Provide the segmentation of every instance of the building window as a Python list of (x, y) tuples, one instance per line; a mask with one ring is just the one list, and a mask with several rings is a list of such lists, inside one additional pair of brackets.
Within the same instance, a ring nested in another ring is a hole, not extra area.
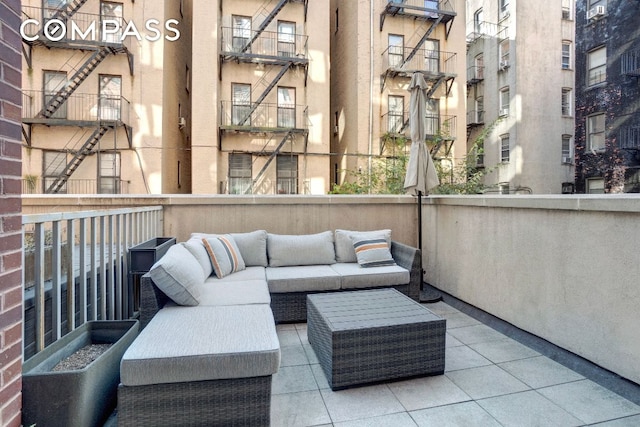
[[(54, 71), (45, 71), (43, 77), (43, 87), (44, 105), (47, 105), (55, 95), (67, 85), (68, 81), (66, 72)], [(50, 118), (62, 119), (67, 118), (67, 102), (61, 104), (55, 112)]]
[(572, 135), (562, 135), (561, 155), (562, 153), (561, 162), (564, 164), (573, 164), (573, 152)]
[(250, 125), (251, 123), (250, 111), (251, 107), (251, 85), (247, 84), (232, 83), (232, 125)]
[(478, 9), (474, 14), (474, 31), (478, 36), (482, 34), (483, 18), (483, 11), (482, 9)]
[(388, 129), (389, 133), (396, 134), (401, 133), (404, 123), (404, 96), (390, 95), (388, 97)]
[(562, 44), (562, 57), (561, 61), (562, 69), (566, 70), (571, 69), (572, 47), (572, 43), (569, 41), (563, 41)]
[(510, 91), (508, 87), (500, 90), (499, 97), (499, 103), (500, 101), (499, 110), (499, 116), (505, 116), (509, 115), (510, 109)]
[(510, 57), (509, 53), (510, 43), (509, 39), (506, 39), (499, 43), (499, 69), (503, 70), (510, 66), (510, 62), (509, 64)]
[(587, 145), (588, 149), (594, 151), (601, 150), (605, 148), (605, 113), (600, 113), (587, 117), (587, 135), (588, 143)]
[(588, 79), (587, 86), (591, 86), (602, 83), (606, 81), (606, 62), (607, 58), (606, 47), (600, 47), (588, 53), (587, 59), (588, 75)]
[(425, 132), (427, 136), (437, 136), (440, 132), (440, 121), (439, 100), (432, 98), (426, 101), (425, 128)]
[(434, 73), (439, 73), (440, 47), (439, 40), (427, 39), (424, 43), (424, 53), (425, 59), (424, 69), (429, 72)]
[(404, 36), (400, 35), (392, 34), (388, 34), (388, 51), (389, 67), (400, 67), (404, 60)]
[(601, 178), (588, 178), (586, 181), (586, 190), (587, 194), (604, 194), (604, 179), (600, 177)]
[(475, 101), (476, 115), (475, 120), (476, 118), (476, 123), (484, 123), (484, 101), (483, 97), (478, 97)]
[(98, 158), (99, 164), (98, 191), (99, 194), (120, 194), (120, 153), (108, 153), (101, 152)]
[(499, 14), (499, 19), (501, 19), (505, 18), (508, 14), (508, 12), (509, 0), (499, 0), (500, 7)]
[(280, 21), (278, 23), (278, 56), (283, 57), (294, 57), (296, 53), (296, 48), (295, 44), (296, 36), (296, 30), (294, 22)]
[(508, 163), (510, 160), (510, 147), (509, 134), (500, 136), (501, 154), (501, 155), (500, 159), (502, 163)]
[[(54, 181), (61, 175), (62, 175), (66, 168), (67, 162), (66, 154), (61, 152), (45, 151), (43, 153), (43, 192), (45, 192)], [(67, 193), (67, 182), (60, 189), (57, 193)]]
[[(252, 18), (246, 16), (232, 15), (232, 51), (237, 52), (241, 52), (243, 48), (247, 45), (249, 41), (251, 36), (251, 32)], [(248, 49), (247, 52), (251, 52)]]
[(99, 75), (99, 120), (118, 121), (121, 117), (121, 92), (122, 80), (121, 76), (107, 75)]
[(607, 3), (607, 0), (588, 0), (588, 4), (587, 9), (590, 9), (596, 6), (597, 6), (601, 5), (606, 7)]
[(569, 88), (563, 88), (562, 91), (562, 97), (561, 112), (563, 116), (571, 116), (572, 114), (572, 90)]
[(475, 67), (474, 74), (474, 78), (480, 80), (484, 79), (484, 59), (483, 54), (480, 54), (475, 57), (474, 61)]
[(277, 194), (298, 194), (298, 155), (277, 155)]
[(277, 108), (277, 127), (286, 128), (296, 128), (296, 110), (295, 101), (296, 99), (295, 88), (283, 87), (278, 87), (277, 94), (277, 99), (278, 103)]
[(571, 20), (572, 18), (572, 5), (573, 1), (571, 0), (562, 0), (562, 19), (565, 20)]
[(229, 155), (229, 188), (228, 190), (229, 194), (245, 194), (251, 192), (252, 182), (252, 159), (251, 154), (243, 154), (233, 153)]
[(105, 29), (102, 35), (102, 42), (121, 44), (123, 32), (126, 25), (123, 20), (123, 3), (106, 2), (104, 1), (100, 3), (101, 18), (102, 26), (100, 27)]

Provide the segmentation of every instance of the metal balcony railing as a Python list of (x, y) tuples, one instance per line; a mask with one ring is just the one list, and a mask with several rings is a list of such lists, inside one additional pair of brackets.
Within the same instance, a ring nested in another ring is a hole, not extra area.
[(22, 215), (23, 238), (24, 306), (24, 356), (25, 360), (84, 323), (91, 320), (111, 320), (128, 319), (134, 314), (132, 289), (129, 285), (127, 253), (129, 248), (143, 241), (162, 235), (163, 210), (161, 206), (111, 210)]
[(484, 66), (471, 66), (467, 68), (467, 83), (470, 84), (474, 84), (484, 80)]
[(273, 103), (262, 103), (256, 106), (252, 104), (235, 103), (231, 101), (221, 101), (220, 125), (222, 129), (227, 129), (253, 131), (302, 130), (308, 130), (308, 107), (301, 105), (290, 105), (284, 106)]
[[(103, 194), (99, 186), (99, 181), (95, 179), (68, 179), (62, 190), (58, 191), (58, 194)], [(22, 179), (22, 194), (45, 194), (45, 190), (56, 177), (51, 177), (44, 180), (38, 178), (37, 180), (27, 179)], [(129, 181), (124, 181), (118, 178), (108, 178), (108, 186), (110, 190), (108, 194), (129, 194)]]
[(622, 54), (621, 59), (621, 74), (636, 77), (640, 77), (640, 49), (634, 49), (636, 50), (631, 50)]
[(385, 13), (392, 14), (402, 13), (405, 14), (414, 14), (425, 15), (431, 18), (437, 18), (438, 14), (445, 12), (452, 13), (454, 10), (451, 0), (380, 0), (383, 2), (385, 9)]
[(130, 116), (131, 104), (124, 96), (116, 96), (92, 94), (85, 94), (73, 93), (60, 108), (48, 119), (37, 119), (37, 116), (53, 93), (49, 94), (43, 91), (23, 91), (22, 99), (23, 103), (22, 114), (24, 122), (46, 121), (48, 123), (52, 123), (65, 121), (76, 122), (90, 122), (105, 121), (116, 122), (124, 124), (130, 124)]
[(640, 116), (636, 115), (631, 117), (628, 122), (621, 126), (618, 131), (618, 146), (622, 149), (631, 149), (640, 150)]
[(125, 36), (125, 29), (129, 22), (122, 17), (103, 17), (98, 14), (81, 13), (75, 12), (70, 19), (53, 18), (59, 10), (54, 8), (48, 8), (25, 6), (22, 9), (23, 32), (27, 43), (41, 44), (60, 43), (77, 46), (107, 46), (115, 48), (125, 48), (130, 50), (132, 35)]
[(408, 46), (404, 48), (400, 47), (391, 46), (382, 53), (383, 59), (383, 72), (402, 72), (411, 73), (415, 71), (419, 71), (436, 76), (456, 76), (456, 53), (433, 50), (422, 48), (417, 51), (411, 58), (410, 55), (415, 49)]
[[(427, 114), (425, 118), (426, 134), (427, 138), (439, 136), (445, 139), (455, 139), (457, 116), (447, 115), (437, 115)], [(406, 112), (402, 114), (389, 112), (382, 115), (381, 120), (381, 130), (383, 135), (387, 134), (391, 136), (403, 136), (410, 140), (410, 132), (409, 113)]]
[(507, 33), (508, 27), (501, 25), (485, 21), (477, 22), (470, 21), (472, 22), (467, 23), (467, 32), (466, 39), (467, 43), (472, 43), (481, 38), (492, 38), (503, 39), (507, 37)]
[(223, 56), (235, 57), (242, 56), (257, 58), (286, 60), (298, 62), (303, 61), (308, 61), (308, 36), (297, 34), (296, 35), (270, 31), (262, 31), (253, 42), (249, 48), (243, 51), (246, 46), (253, 38), (257, 32), (243, 29), (227, 27), (222, 27), (222, 36), (220, 40), (220, 51)]

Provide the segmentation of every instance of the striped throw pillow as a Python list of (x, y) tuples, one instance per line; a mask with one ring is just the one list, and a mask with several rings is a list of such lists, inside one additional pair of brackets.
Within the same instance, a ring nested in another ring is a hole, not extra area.
[(222, 278), (234, 272), (240, 271), (245, 269), (245, 263), (233, 238), (229, 235), (221, 235), (217, 236), (213, 236), (202, 239), (203, 244), (209, 256), (214, 272), (218, 278)]
[(386, 266), (395, 265), (395, 262), (391, 254), (388, 243), (385, 238), (364, 238), (355, 236), (351, 236), (358, 264), (362, 267), (368, 268), (371, 267)]

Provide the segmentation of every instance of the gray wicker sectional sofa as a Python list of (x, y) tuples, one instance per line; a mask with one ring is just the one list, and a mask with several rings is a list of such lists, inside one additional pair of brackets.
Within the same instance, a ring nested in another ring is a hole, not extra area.
[(279, 368), (280, 350), (275, 323), (306, 321), (306, 296), (311, 293), (392, 287), (417, 300), (420, 286), (420, 253), (418, 249), (392, 241), (390, 230), (363, 232), (339, 230), (307, 235), (279, 235), (260, 230), (255, 232), (218, 235), (194, 233), (188, 241), (174, 245), (141, 281), (140, 319), (143, 330), (124, 355), (121, 365), (121, 382), (118, 392), (118, 422), (120, 426), (142, 425), (268, 425), (270, 415), (271, 377)]

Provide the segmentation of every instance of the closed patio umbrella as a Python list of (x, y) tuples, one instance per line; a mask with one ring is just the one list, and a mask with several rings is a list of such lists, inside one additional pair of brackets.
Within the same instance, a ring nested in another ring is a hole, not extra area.
[[(410, 194), (418, 196), (418, 234), (419, 248), (422, 252), (422, 220), (421, 197), (428, 194), (431, 189), (439, 185), (439, 179), (432, 159), (425, 144), (426, 134), (426, 126), (425, 122), (427, 97), (426, 96), (427, 84), (422, 73), (414, 72), (409, 86), (410, 96), (409, 125), (411, 141), (410, 154), (404, 184), (405, 191)], [(440, 299), (439, 294), (429, 296), (423, 299), (430, 301)]]

